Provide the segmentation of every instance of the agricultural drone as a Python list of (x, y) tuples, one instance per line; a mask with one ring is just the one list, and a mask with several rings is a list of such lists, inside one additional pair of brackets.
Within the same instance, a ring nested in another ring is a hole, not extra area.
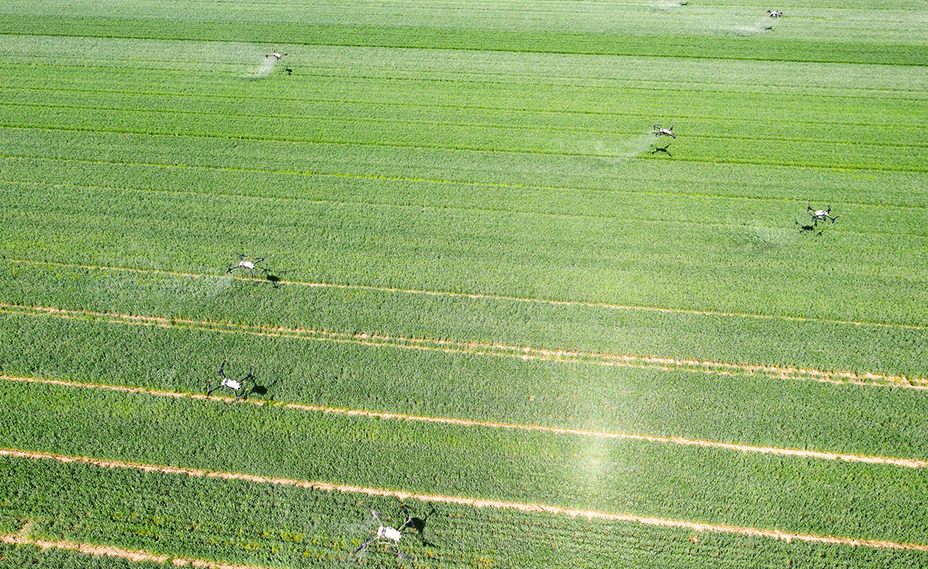
[[(252, 258), (242, 253), (233, 252), (239, 257), (239, 263), (230, 263), (228, 268), (226, 274), (230, 274), (234, 270), (239, 269), (248, 270), (252, 278), (257, 265), (269, 257)], [(266, 273), (266, 269), (258, 268), (258, 270), (264, 270)]]
[(767, 13), (769, 17), (774, 18), (778, 18), (783, 16), (783, 12), (782, 11), (772, 10), (768, 10)]
[(283, 56), (287, 56), (288, 54), (286, 53), (282, 54), (275, 51), (276, 52), (274, 52), (270, 54), (266, 54), (265, 58), (273, 57), (277, 60), (281, 59)]
[(830, 205), (828, 205), (826, 210), (813, 210), (809, 204), (807, 204), (807, 212), (812, 218), (813, 223), (817, 225), (818, 221), (823, 221), (830, 220), (833, 224), (836, 219), (841, 216), (829, 216), (830, 212)]
[(676, 137), (673, 133), (674, 124), (669, 128), (663, 128), (659, 125), (655, 123), (652, 133), (656, 136), (669, 136), (674, 139), (676, 139)]
[(250, 366), (248, 373), (245, 377), (239, 380), (232, 379), (225, 376), (224, 370), (227, 360), (224, 359), (218, 371), (218, 378), (221, 382), (217, 387), (212, 387), (212, 379), (207, 380), (206, 396), (209, 397), (210, 394), (220, 388), (228, 388), (236, 394), (234, 401), (237, 401), (244, 392), (242, 387), (246, 381), (253, 380), (253, 365)]
[(384, 526), (381, 517), (381, 513), (365, 505), (370, 511), (378, 525), (377, 529), (371, 529), (368, 538), (357, 548), (352, 552), (352, 556), (356, 556), (360, 551), (366, 551), (367, 547), (372, 543), (386, 546), (385, 551), (404, 559), (411, 560), (411, 558), (401, 553), (398, 547), (404, 528), (411, 527), (417, 531), (423, 543), (427, 543), (424, 537), (424, 529), (427, 518), (434, 512), (434, 508), (423, 518), (413, 517), (406, 504), (400, 504), (401, 511), (400, 516), (405, 516), (405, 521), (397, 528)]

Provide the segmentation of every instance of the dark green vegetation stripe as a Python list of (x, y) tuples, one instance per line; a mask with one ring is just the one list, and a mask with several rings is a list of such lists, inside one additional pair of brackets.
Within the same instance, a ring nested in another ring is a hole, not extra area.
[[(842, 537), (924, 543), (928, 535), (915, 521), (924, 517), (921, 473), (910, 469), (753, 455), (635, 441), (590, 441), (530, 432), (517, 433), (323, 415), (315, 416), (279, 408), (172, 399), (41, 385), (9, 384), (0, 398), (0, 446), (129, 461), (352, 484), (427, 493), (521, 502), (538, 502), (567, 507)], [(711, 464), (712, 476), (703, 472)]]
[(921, 43), (885, 42), (876, 49), (871, 41), (818, 41), (761, 37), (739, 38), (671, 34), (653, 35), (535, 32), (468, 30), (419, 27), (325, 26), (276, 22), (269, 24), (176, 21), (121, 18), (24, 17), (4, 13), (0, 18), (0, 33), (82, 37), (130, 38), (148, 40), (230, 41), (311, 46), (320, 45), (431, 49), (660, 57), (678, 57), (698, 59), (721, 59), (898, 65), (919, 65), (928, 59), (928, 48)]

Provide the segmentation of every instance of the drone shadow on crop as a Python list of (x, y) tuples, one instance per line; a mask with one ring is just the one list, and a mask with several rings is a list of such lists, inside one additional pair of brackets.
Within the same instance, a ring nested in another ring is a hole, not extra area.
[(281, 284), (280, 283), (281, 279), (279, 275), (274, 273), (269, 270), (264, 271), (265, 280), (268, 282), (275, 288), (280, 288)]
[(270, 382), (265, 384), (259, 383), (256, 379), (254, 385), (246, 392), (242, 398), (242, 400), (249, 400), (253, 394), (261, 397), (260, 398), (267, 401), (272, 401), (274, 396), (267, 397), (268, 393), (272, 391), (273, 387), (277, 384), (276, 380)]
[(668, 144), (662, 147), (656, 145), (652, 145), (650, 154), (664, 153), (669, 157), (673, 157), (668, 148), (670, 144)]
[(253, 286), (257, 286), (265, 284), (269, 284), (276, 289), (282, 287), (282, 282), (281, 273), (265, 268), (260, 268), (260, 273), (261, 274), (257, 274), (259, 270), (256, 268), (256, 274), (244, 279), (243, 280), (252, 282)]
[(816, 237), (822, 235), (824, 230), (817, 227), (816, 224), (811, 223), (807, 225), (800, 224), (797, 220), (795, 223), (799, 228), (800, 233), (815, 233)]
[(427, 540), (424, 533), (428, 518), (435, 513), (434, 505), (429, 512), (423, 517), (411, 516), (406, 526), (414, 529), (423, 545), (430, 547), (435, 547), (435, 545)]

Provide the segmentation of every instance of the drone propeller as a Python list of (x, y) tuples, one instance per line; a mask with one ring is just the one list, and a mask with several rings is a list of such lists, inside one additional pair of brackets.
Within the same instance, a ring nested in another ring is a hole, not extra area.
[(367, 538), (361, 545), (352, 552), (351, 556), (356, 556), (360, 551), (365, 550), (370, 543), (372, 541), (376, 538), (376, 534), (373, 534)]

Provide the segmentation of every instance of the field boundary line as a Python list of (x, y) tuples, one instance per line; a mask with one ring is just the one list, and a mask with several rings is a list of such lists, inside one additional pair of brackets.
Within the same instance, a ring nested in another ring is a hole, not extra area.
[(521, 359), (525, 361), (536, 361), (692, 372), (729, 376), (760, 375), (783, 380), (808, 380), (826, 383), (868, 386), (887, 386), (923, 390), (928, 389), (928, 379), (868, 372), (861, 374), (849, 371), (828, 371), (805, 368), (756, 364), (740, 364), (712, 361), (562, 349), (550, 349), (491, 342), (426, 338), (359, 332), (354, 333), (305, 328), (243, 324), (224, 322), (63, 309), (52, 307), (14, 305), (0, 302), (0, 312), (33, 316), (47, 316), (65, 319), (81, 319), (128, 325), (151, 326), (233, 334), (247, 334), (256, 336), (351, 344), (368, 346)]
[[(442, 417), (415, 415), (390, 412), (352, 409), (287, 402), (256, 401), (249, 399), (239, 399), (238, 402), (259, 406), (273, 406), (288, 409), (354, 417), (372, 418), (395, 421), (405, 421), (504, 430), (519, 430), (582, 437), (636, 441), (727, 450), (748, 453), (768, 454), (789, 457), (889, 465), (916, 469), (928, 468), (928, 460), (797, 449), (752, 445), (675, 437), (566, 428), (541, 425), (531, 425)], [(85, 383), (53, 379), (0, 375), (0, 380), (5, 381), (42, 384), (89, 389), (97, 389), (179, 399), (207, 400), (211, 398), (229, 404), (236, 402), (235, 398), (224, 396), (208, 396), (198, 393), (183, 393), (140, 387)]]
[(723, 533), (774, 539), (789, 542), (794, 540), (812, 543), (928, 552), (928, 545), (880, 540), (860, 539), (788, 532), (722, 524), (717, 524), (588, 510), (575, 509), (536, 503), (524, 503), (455, 496), (424, 494), (384, 488), (376, 488), (316, 481), (301, 480), (200, 469), (137, 463), (105, 459), (12, 449), (0, 449), (0, 456), (38, 460), (52, 460), (62, 463), (75, 463), (111, 469), (124, 468), (149, 472), (244, 481), (255, 483), (264, 483), (322, 491), (365, 494), (370, 496), (395, 497), (401, 500), (413, 499), (431, 503), (446, 503), (478, 508), (507, 509), (530, 513), (537, 513), (632, 523), (650, 526), (687, 529), (697, 532)]
[[(335, 283), (295, 281), (281, 279), (274, 282), (279, 285), (290, 285), (311, 288), (326, 288), (350, 290), (362, 290), (420, 296), (431, 296), (455, 298), (465, 298), (473, 300), (495, 300), (555, 306), (598, 308), (617, 311), (666, 313), (765, 320), (780, 320), (792, 322), (807, 322), (865, 327), (928, 330), (926, 325), (874, 322), (781, 315), (777, 315), (737, 312), (614, 304), (602, 302), (559, 300), (476, 293), (445, 291), (434, 291), (365, 285), (355, 285)], [(66, 268), (174, 276), (189, 278), (229, 278), (225, 275), (201, 274), (185, 272), (73, 263), (67, 263), (8, 258), (4, 261), (16, 264), (42, 265)], [(241, 280), (265, 283), (265, 279), (253, 277), (233, 277)]]
[(152, 562), (162, 564), (170, 562), (175, 566), (190, 566), (198, 568), (221, 569), (267, 569), (265, 567), (209, 561), (163, 554), (157, 554), (142, 550), (127, 549), (118, 547), (64, 540), (46, 540), (29, 537), (28, 532), (24, 531), (17, 534), (0, 534), (0, 542), (7, 544), (20, 546), (25, 545), (35, 546), (43, 550), (50, 549), (58, 549), (74, 551), (83, 554), (98, 557), (110, 557), (122, 559), (132, 562)]

